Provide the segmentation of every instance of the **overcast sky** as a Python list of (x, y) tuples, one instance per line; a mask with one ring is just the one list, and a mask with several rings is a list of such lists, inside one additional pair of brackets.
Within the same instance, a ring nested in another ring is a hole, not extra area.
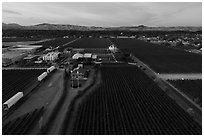
[(2, 5), (2, 19), (4, 23), (17, 23), (21, 25), (33, 25), (41, 23), (67, 24), (78, 25), (93, 26), (91, 25), (98, 26), (106, 27), (113, 26), (135, 26), (143, 24), (149, 26), (202, 26), (202, 3), (175, 3), (171, 2), (167, 3), (148, 3), (144, 2), (126, 3), (72, 3), (68, 2), (50, 3), (52, 2), (39, 3), (35, 2), (31, 3), (20, 2), (16, 3), (12, 2), (6, 3), (4, 2)]

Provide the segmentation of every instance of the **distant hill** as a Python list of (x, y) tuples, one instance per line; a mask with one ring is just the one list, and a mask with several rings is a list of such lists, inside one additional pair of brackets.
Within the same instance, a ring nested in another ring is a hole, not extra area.
[(117, 30), (138, 31), (163, 31), (161, 30), (168, 31), (175, 31), (179, 30), (188, 31), (198, 31), (202, 30), (202, 27), (194, 27), (189, 26), (185, 27), (181, 26), (177, 27), (150, 27), (142, 25), (136, 26), (130, 26), (112, 27), (105, 27), (87, 26), (72, 25), (68, 24), (53, 24), (45, 23), (34, 25), (26, 26), (22, 26), (18, 24), (12, 23), (10, 24), (2, 23), (2, 29), (5, 30), (17, 29), (32, 30), (73, 30), (86, 31), (101, 30), (99, 31), (107, 30), (111, 31), (112, 30)]
[(13, 29), (17, 29), (32, 30), (83, 30), (98, 29), (102, 29), (99, 27), (87, 27), (83, 26), (71, 25), (55, 24), (50, 24), (46, 23), (34, 25), (26, 26), (22, 26), (18, 24), (8, 24), (2, 23), (2, 29), (4, 30)]
[(24, 29), (24, 27), (18, 24), (13, 23), (9, 24), (2, 23), (2, 29)]

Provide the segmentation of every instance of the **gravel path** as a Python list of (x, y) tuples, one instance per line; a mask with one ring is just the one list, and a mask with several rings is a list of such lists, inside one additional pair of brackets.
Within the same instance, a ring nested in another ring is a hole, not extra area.
[(165, 80), (170, 80), (185, 79), (195, 80), (198, 79), (202, 79), (202, 74), (200, 73), (193, 73), (191, 74), (159, 74), (159, 77)]

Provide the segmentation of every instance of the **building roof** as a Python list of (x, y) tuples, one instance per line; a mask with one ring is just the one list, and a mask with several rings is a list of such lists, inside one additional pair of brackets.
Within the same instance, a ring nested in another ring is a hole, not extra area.
[(73, 74), (79, 72), (77, 73), (81, 73), (84, 74), (86, 71), (86, 69), (79, 67), (78, 69), (74, 69), (72, 72)]
[(59, 52), (50, 52), (45, 55), (43, 55), (47, 57), (48, 56), (58, 56), (59, 54)]
[(18, 45), (15, 47), (24, 48), (39, 48), (43, 46), (41, 45)]
[(109, 48), (110, 52), (111, 51), (117, 50), (117, 49), (114, 45), (110, 45)]
[(85, 53), (84, 56), (84, 58), (91, 58), (92, 54), (90, 53)]
[(72, 59), (76, 59), (84, 57), (83, 56), (83, 54), (79, 53), (77, 53), (73, 55), (72, 58)]
[(18, 48), (14, 48), (9, 50), (15, 50), (13, 51), (20, 50), (33, 50), (35, 48), (27, 47), (22, 47)]
[(92, 59), (97, 59), (97, 55), (92, 55)]
[(36, 55), (31, 55), (26, 57), (25, 56), (24, 60), (29, 60), (40, 56)]

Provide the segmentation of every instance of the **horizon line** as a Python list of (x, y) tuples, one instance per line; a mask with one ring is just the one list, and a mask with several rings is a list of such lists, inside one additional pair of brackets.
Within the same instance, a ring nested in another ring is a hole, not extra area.
[(126, 25), (120, 26), (109, 26), (105, 27), (92, 25), (84, 25), (70, 24), (55, 23), (48, 23), (46, 22), (34, 24), (27, 25), (23, 25), (19, 23), (13, 23), (15, 22), (11, 23), (8, 23), (2, 22), (2, 24), (8, 24), (6, 25), (11, 24), (17, 24), (21, 26), (32, 26), (44, 24), (57, 25), (71, 25), (76, 26), (91, 27), (97, 27), (104, 28), (119, 27), (137, 27), (141, 26), (148, 27), (203, 27), (201, 26), (194, 26), (186, 25), (180, 26), (182, 25), (176, 26), (149, 26), (142, 24), (137, 25), (133, 25), (125, 26)]

